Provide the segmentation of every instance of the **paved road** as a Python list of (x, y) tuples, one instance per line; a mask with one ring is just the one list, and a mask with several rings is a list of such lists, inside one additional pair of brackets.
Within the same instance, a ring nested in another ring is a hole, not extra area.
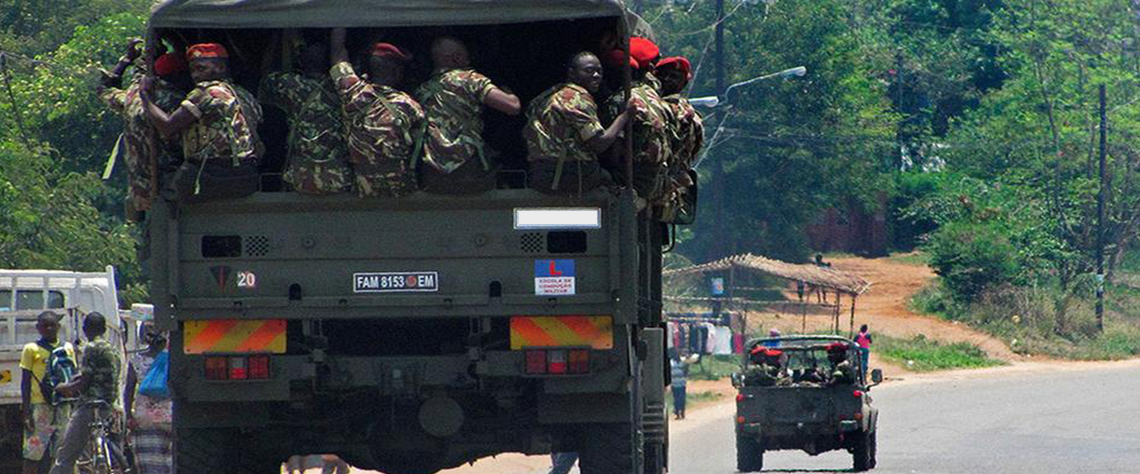
[[(908, 381), (881, 386), (872, 391), (875, 403), (880, 409), (877, 473), (1003, 473), (1140, 473), (1140, 364), (1128, 363), (1079, 369), (1039, 370), (999, 374), (957, 375), (938, 380)], [(735, 452), (732, 422), (732, 404), (710, 408), (709, 416), (673, 431), (670, 457), (672, 474), (726, 474), (735, 472)], [(851, 456), (844, 451), (827, 453), (813, 458), (802, 452), (782, 451), (765, 455), (765, 472), (831, 472), (851, 470)]]

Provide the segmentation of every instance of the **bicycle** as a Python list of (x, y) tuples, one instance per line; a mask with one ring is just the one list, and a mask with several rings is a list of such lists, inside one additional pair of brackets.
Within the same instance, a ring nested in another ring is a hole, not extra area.
[(113, 438), (112, 421), (112, 408), (107, 402), (97, 401), (93, 403), (95, 407), (94, 419), (90, 425), (91, 433), (87, 448), (76, 464), (79, 472), (83, 474), (132, 474), (132, 470), (128, 464), (122, 448)]

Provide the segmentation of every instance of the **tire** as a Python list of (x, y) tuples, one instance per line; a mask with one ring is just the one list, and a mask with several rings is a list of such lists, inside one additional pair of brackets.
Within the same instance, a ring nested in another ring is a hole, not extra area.
[(223, 430), (189, 429), (181, 429), (176, 431), (175, 440), (173, 444), (175, 469), (178, 474), (202, 474), (225, 473), (229, 472), (227, 462), (227, 433)]
[(865, 432), (861, 432), (856, 435), (854, 440), (853, 461), (853, 470), (857, 472), (861, 472), (869, 470), (872, 466), (872, 450), (873, 434), (869, 434)]
[(182, 429), (176, 431), (174, 446), (175, 473), (180, 474), (280, 474), (282, 460), (266, 455), (266, 453), (242, 452), (239, 436), (229, 430), (221, 429)]
[(751, 472), (758, 472), (762, 470), (763, 466), (763, 456), (764, 452), (758, 440), (737, 434), (736, 439), (737, 471), (742, 473)]
[(608, 423), (606, 424), (595, 424), (583, 429), (579, 433), (578, 443), (579, 447), (579, 466), (582, 474), (629, 474), (634, 468), (633, 449), (633, 439), (635, 434), (629, 423)]
[(870, 460), (869, 467), (872, 469), (876, 467), (877, 463), (876, 457), (877, 453), (877, 444), (876, 437), (877, 431), (871, 433), (870, 438)]

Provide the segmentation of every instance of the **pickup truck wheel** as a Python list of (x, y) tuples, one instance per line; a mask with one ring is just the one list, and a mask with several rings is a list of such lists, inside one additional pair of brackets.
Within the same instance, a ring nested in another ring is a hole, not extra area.
[(869, 470), (872, 466), (872, 450), (873, 434), (869, 434), (865, 432), (860, 432), (854, 436), (853, 465), (854, 471), (860, 472)]
[(876, 436), (877, 432), (872, 432), (870, 436), (870, 468), (875, 468), (877, 464), (876, 456), (877, 452), (877, 447)]
[(630, 423), (606, 423), (592, 425), (579, 431), (579, 466), (582, 474), (629, 474), (633, 468), (633, 436)]
[(763, 456), (764, 452), (758, 440), (745, 436), (737, 435), (736, 440), (737, 466), (737, 470), (742, 473), (749, 472), (758, 472), (762, 470), (763, 466)]

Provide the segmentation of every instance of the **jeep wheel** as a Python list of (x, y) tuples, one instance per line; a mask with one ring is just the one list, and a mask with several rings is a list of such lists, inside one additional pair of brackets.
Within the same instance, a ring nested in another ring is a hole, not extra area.
[(877, 464), (876, 456), (877, 452), (876, 432), (872, 432), (870, 436), (870, 462), (869, 467), (873, 469)]
[(764, 452), (758, 440), (745, 436), (737, 435), (736, 440), (737, 468), (738, 472), (758, 472), (762, 470), (763, 466), (763, 456)]
[(594, 424), (579, 431), (578, 443), (579, 447), (579, 466), (582, 474), (627, 474), (633, 471), (633, 442), (634, 434), (629, 423), (608, 423), (604, 424)]
[(874, 435), (864, 432), (860, 432), (854, 436), (853, 463), (854, 471), (860, 472), (869, 470), (872, 466), (872, 446)]

